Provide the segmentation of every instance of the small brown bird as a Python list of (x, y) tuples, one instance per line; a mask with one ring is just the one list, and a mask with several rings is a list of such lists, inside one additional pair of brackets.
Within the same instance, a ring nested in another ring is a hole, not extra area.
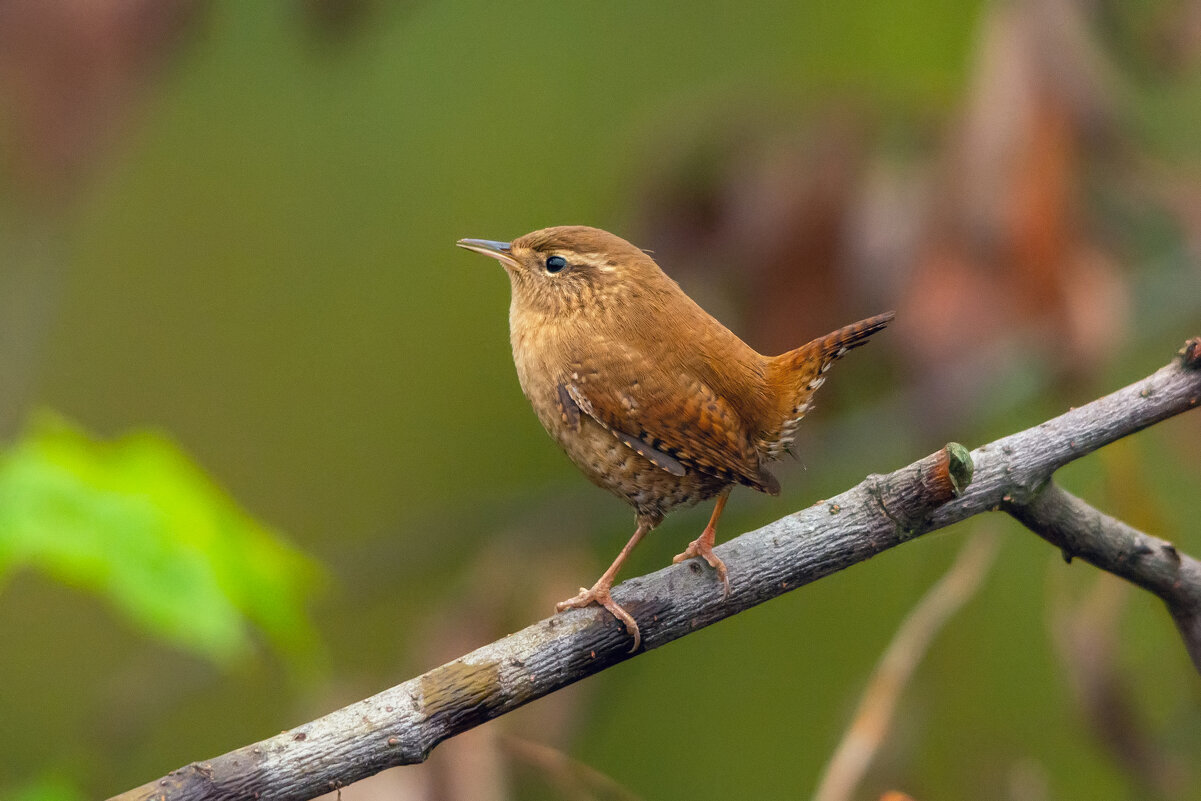
[(637, 531), (594, 586), (557, 605), (557, 611), (599, 603), (624, 623), (637, 651), (641, 639), (636, 621), (609, 595), (615, 576), (635, 545), (672, 510), (718, 496), (707, 528), (673, 562), (700, 555), (715, 571), (729, 594), (726, 566), (713, 552), (717, 523), (733, 485), (741, 484), (775, 496), (780, 483), (763, 465), (783, 456), (832, 362), (884, 327), (895, 316), (891, 311), (857, 322), (777, 357), (762, 356), (693, 302), (647, 253), (611, 233), (585, 226), (562, 226), (535, 231), (510, 242), (462, 238), (457, 245), (500, 260), (511, 281), (510, 329), (519, 382), (543, 426), (591, 481), (628, 501), (636, 510)]

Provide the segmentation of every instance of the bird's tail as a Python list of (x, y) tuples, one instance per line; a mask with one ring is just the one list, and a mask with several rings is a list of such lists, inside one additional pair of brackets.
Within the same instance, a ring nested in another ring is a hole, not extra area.
[(791, 443), (800, 420), (810, 408), (812, 396), (825, 380), (825, 374), (832, 364), (852, 349), (865, 344), (869, 337), (883, 329), (895, 316), (895, 312), (889, 311), (846, 326), (783, 354), (768, 359), (768, 381), (778, 402), (777, 418), (766, 427), (759, 449), (770, 458), (780, 458)]

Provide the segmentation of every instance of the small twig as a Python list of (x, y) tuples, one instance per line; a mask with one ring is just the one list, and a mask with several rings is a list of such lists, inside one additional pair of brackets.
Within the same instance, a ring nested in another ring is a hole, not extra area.
[(565, 794), (569, 793), (590, 799), (595, 796), (586, 790), (585, 785), (604, 790), (608, 797), (625, 801), (640, 801), (639, 797), (611, 777), (582, 762), (574, 759), (558, 748), (511, 735), (504, 735), (501, 740), (502, 746), (513, 758), (521, 760), (540, 770), (555, 781)]
[(1201, 368), (1201, 337), (1198, 337), (1187, 340), (1180, 352), (1183, 366), (1189, 369), (1197, 369)]
[(1034, 532), (1059, 548), (1067, 561), (1078, 557), (1102, 569), (1119, 576), (1155, 594), (1166, 603), (1196, 668), (1201, 672), (1201, 562), (1177, 550), (1171, 543), (1143, 533), (1123, 522), (1104, 514), (1052, 482), (1048, 482), (1041, 490), (1024, 502), (1010, 501), (1004, 505), (1005, 510)]
[[(646, 649), (652, 649), (777, 596), (869, 558), (924, 533), (1012, 503), (1028, 504), (1058, 468), (1104, 445), (1201, 404), (1200, 345), (1190, 344), (1181, 356), (1145, 379), (1032, 428), (967, 453), (955, 444), (892, 474), (871, 477), (836, 497), (731, 540), (715, 549), (730, 571), (730, 594), (723, 599), (714, 575), (693, 560), (624, 582), (613, 590), (613, 598), (639, 620)], [(192, 764), (117, 797), (118, 801), (207, 801), (269, 798), (279, 801), (302, 801), (393, 766), (423, 761), (437, 743), (631, 657), (624, 628), (605, 610), (591, 608), (566, 611), (483, 647), (455, 661), (302, 726), (205, 762)], [(1185, 571), (1180, 581), (1197, 581), (1193, 571)], [(1125, 566), (1138, 575), (1141, 561)]]
[(936, 584), (932, 586), (904, 619), (883, 655), (862, 695), (852, 722), (827, 765), (814, 797), (815, 801), (849, 801), (873, 759), (889, 728), (901, 694), (934, 638), (946, 623), (979, 588), (995, 557), (997, 539), (993, 531), (977, 532), (961, 549), (953, 565)]

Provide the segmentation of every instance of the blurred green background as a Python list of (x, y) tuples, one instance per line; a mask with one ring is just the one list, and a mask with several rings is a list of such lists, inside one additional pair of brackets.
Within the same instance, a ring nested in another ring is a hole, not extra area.
[[(496, 266), (452, 247), (461, 236), (507, 239), (543, 226), (581, 222), (610, 229), (648, 249), (684, 288), (760, 351), (779, 352), (860, 317), (895, 307), (899, 322), (836, 369), (798, 439), (799, 462), (781, 465), (782, 498), (735, 492), (722, 536), (750, 529), (957, 440), (974, 447), (1149, 374), (1201, 327), (1201, 2), (989, 2), (495, 4), (350, 0), (51, 3), (0, 2), (0, 766), (0, 797), (32, 801), (103, 797), (313, 718), (537, 620), (601, 572), (632, 531), (631, 511), (581, 478), (541, 430), (516, 384), (507, 338), (508, 282)], [(998, 531), (1003, 546), (980, 592), (937, 639), (902, 698), (897, 720), (857, 798), (899, 788), (919, 799), (1200, 798), (1201, 686), (1159, 601), (1061, 556), (1006, 518), (935, 534), (632, 661), (439, 747), (425, 766), (396, 769), (342, 791), (343, 798), (807, 798), (846, 727), (865, 682), (900, 621), (972, 533)], [(1171, 420), (1067, 468), (1062, 483), (1105, 510), (1198, 554), (1201, 417)], [(706, 507), (673, 515), (633, 556), (627, 576), (662, 567), (705, 524)]]

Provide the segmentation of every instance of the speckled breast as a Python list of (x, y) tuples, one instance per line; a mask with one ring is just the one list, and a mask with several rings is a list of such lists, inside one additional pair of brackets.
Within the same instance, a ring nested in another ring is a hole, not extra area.
[(614, 437), (610, 432), (588, 417), (582, 417), (578, 430), (555, 417), (548, 421), (540, 412), (539, 419), (571, 459), (592, 482), (623, 498), (635, 508), (639, 517), (657, 524), (667, 512), (675, 508), (692, 505), (715, 495), (730, 482), (691, 470), (682, 476), (675, 476), (655, 465)]
[(657, 466), (616, 438), (613, 434), (587, 415), (581, 414), (577, 421), (565, 419), (558, 398), (557, 384), (552, 377), (555, 373), (540, 364), (533, 364), (529, 354), (515, 352), (518, 375), (523, 391), (543, 426), (569, 457), (593, 483), (619, 496), (634, 506), (639, 517), (655, 525), (672, 509), (692, 505), (715, 495), (728, 484), (727, 480), (690, 470), (684, 476), (676, 476)]

